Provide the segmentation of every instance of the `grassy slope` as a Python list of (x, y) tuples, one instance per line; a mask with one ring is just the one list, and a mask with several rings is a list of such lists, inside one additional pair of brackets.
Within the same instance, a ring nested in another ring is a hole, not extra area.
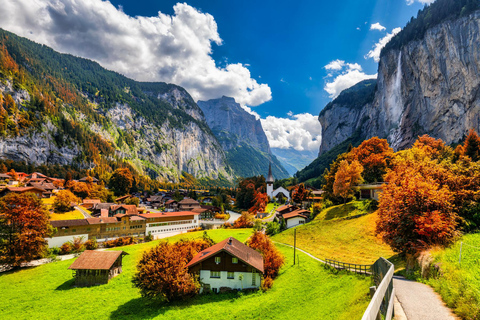
[[(108, 285), (85, 288), (72, 288), (72, 274), (67, 268), (74, 260), (53, 263), (16, 272), (11, 272), (0, 275), (0, 290), (3, 299), (0, 308), (0, 318), (5, 319), (173, 319), (190, 319), (211, 318), (213, 314), (216, 319), (350, 319), (360, 318), (369, 302), (367, 294), (370, 279), (348, 274), (335, 274), (324, 269), (321, 264), (304, 255), (300, 255), (300, 265), (292, 266), (292, 249), (280, 246), (280, 250), (286, 255), (286, 265), (282, 269), (279, 277), (270, 291), (245, 294), (201, 295), (188, 301), (161, 305), (142, 298), (137, 289), (133, 288), (130, 281), (135, 271), (135, 265), (144, 250), (156, 245), (158, 241), (149, 243), (123, 247), (129, 254), (124, 259), (123, 273), (110, 281)], [(208, 233), (215, 241), (219, 241), (231, 235), (243, 242), (251, 233), (251, 228), (238, 230), (213, 230)], [(169, 241), (185, 237), (200, 237), (202, 232), (173, 237)]]
[[(444, 250), (438, 250), (433, 253), (435, 264), (440, 266), (441, 276), (437, 278), (432, 278), (426, 281), (430, 285), (440, 294), (448, 306), (464, 319), (480, 319), (480, 233), (464, 235), (461, 240), (451, 247)], [(463, 241), (461, 265), (459, 263), (460, 245)]]
[[(358, 201), (325, 209), (311, 222), (305, 225), (297, 227), (297, 246), (320, 258), (328, 258), (346, 262), (364, 264), (371, 264), (381, 256), (388, 259), (396, 254), (374, 234), (375, 227), (376, 215), (357, 208), (362, 203)], [(293, 229), (290, 229), (274, 236), (273, 240), (284, 243), (293, 244)], [(353, 216), (367, 214), (357, 217)]]

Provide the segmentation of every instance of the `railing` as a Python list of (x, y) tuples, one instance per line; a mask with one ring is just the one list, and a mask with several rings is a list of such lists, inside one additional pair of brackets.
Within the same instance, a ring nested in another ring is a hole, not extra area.
[[(371, 320), (380, 319), (391, 320), (393, 315), (393, 308), (395, 293), (395, 289), (393, 285), (394, 264), (383, 258), (379, 258), (372, 266), (371, 270), (375, 284), (377, 287), (375, 292), (361, 320)], [(380, 313), (383, 317), (378, 317)]]
[(325, 259), (325, 264), (338, 270), (345, 270), (353, 272), (360, 274), (371, 274), (371, 271), (372, 265), (366, 265), (347, 263), (334, 260), (330, 259)]

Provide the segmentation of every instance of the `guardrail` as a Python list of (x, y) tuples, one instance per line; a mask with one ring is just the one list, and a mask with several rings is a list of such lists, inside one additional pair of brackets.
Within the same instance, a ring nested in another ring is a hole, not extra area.
[(360, 274), (367, 274), (367, 275), (371, 274), (371, 269), (372, 265), (364, 265), (348, 263), (338, 261), (330, 259), (325, 259), (325, 264), (338, 270), (345, 270), (353, 272)]
[[(373, 279), (377, 287), (375, 292), (361, 320), (373, 320), (380, 319), (391, 320), (394, 312), (393, 304), (394, 306), (395, 289), (393, 285), (394, 264), (383, 258), (379, 258), (372, 266), (371, 271), (372, 271)], [(381, 313), (382, 317), (379, 316)]]

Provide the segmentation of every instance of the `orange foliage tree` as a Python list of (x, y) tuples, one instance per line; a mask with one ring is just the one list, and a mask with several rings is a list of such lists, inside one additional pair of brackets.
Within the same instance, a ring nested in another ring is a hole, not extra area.
[(333, 191), (334, 195), (342, 197), (344, 199), (344, 203), (346, 203), (346, 199), (352, 196), (354, 191), (355, 186), (362, 181), (362, 175), (363, 168), (357, 160), (353, 160), (350, 164), (347, 160), (342, 160), (338, 169), (335, 175), (335, 180), (333, 186)]
[(11, 193), (0, 199), (0, 264), (6, 264), (15, 267), (19, 267), (23, 262), (27, 262), (40, 257), (46, 252), (48, 242), (44, 239), (52, 235), (52, 228), (49, 222), (49, 215), (47, 210), (41, 201), (32, 193), (19, 194)]
[(115, 170), (110, 179), (109, 183), (110, 187), (114, 190), (114, 194), (117, 196), (125, 195), (128, 194), (133, 184), (133, 176), (128, 168), (120, 168)]
[(311, 191), (305, 187), (303, 183), (301, 183), (297, 185), (292, 189), (291, 194), (292, 201), (295, 203), (301, 203), (304, 201), (306, 201), (311, 194)]
[(135, 287), (139, 288), (143, 297), (154, 298), (166, 301), (178, 300), (190, 297), (198, 293), (200, 288), (200, 284), (197, 278), (188, 272), (186, 265), (196, 254), (210, 246), (206, 240), (192, 240), (190, 241), (182, 241), (172, 244), (165, 242), (161, 243), (157, 246), (145, 252), (137, 265), (137, 272), (132, 281)]
[(480, 158), (480, 138), (476, 132), (472, 129), (471, 129), (467, 137), (466, 138), (463, 148), (463, 155), (466, 156), (470, 157), (471, 160), (475, 162), (479, 160)]
[(247, 242), (248, 246), (260, 252), (264, 259), (264, 281), (271, 286), (271, 280), (277, 277), (280, 269), (284, 264), (285, 260), (283, 255), (281, 254), (267, 235), (260, 231), (256, 231)]
[(394, 154), (392, 148), (390, 148), (386, 139), (379, 139), (377, 136), (364, 141), (357, 147), (352, 149), (350, 153), (352, 160), (355, 159), (363, 166), (363, 171), (362, 175), (365, 181), (370, 182), (383, 181), (383, 177), (387, 170), (390, 161)]
[(254, 221), (254, 216), (248, 212), (247, 211), (243, 211), (245, 212), (242, 212), (240, 217), (236, 220), (235, 221), (233, 225), (234, 228), (249, 228), (253, 227)]
[(446, 245), (452, 242), (458, 234), (456, 230), (458, 219), (454, 204), (454, 194), (445, 183), (440, 182), (438, 174), (443, 175), (448, 173), (441, 166), (427, 157), (423, 159), (418, 159), (418, 154), (412, 162), (412, 152), (406, 152), (406, 158), (399, 159), (394, 169), (386, 175), (386, 184), (380, 197), (376, 230), (381, 235), (383, 239), (394, 251), (412, 254), (435, 245)]
[(255, 198), (254, 196), (255, 201), (254, 205), (248, 210), (249, 212), (254, 214), (258, 212), (264, 212), (268, 202), (268, 197), (266, 193), (256, 192), (255, 193)]
[(53, 207), (56, 212), (65, 212), (69, 211), (72, 207), (72, 205), (77, 205), (80, 201), (80, 199), (74, 195), (71, 191), (67, 189), (68, 190), (62, 190), (57, 193), (53, 203)]

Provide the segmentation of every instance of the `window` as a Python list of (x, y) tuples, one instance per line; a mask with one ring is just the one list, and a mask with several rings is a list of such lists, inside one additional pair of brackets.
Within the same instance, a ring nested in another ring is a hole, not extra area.
[(227, 272), (227, 279), (234, 279), (234, 272)]
[(218, 264), (221, 262), (221, 257), (215, 257), (215, 263)]
[(232, 263), (234, 264), (238, 264), (238, 258), (234, 257), (232, 257)]
[(220, 278), (220, 271), (210, 271), (210, 278)]
[(72, 229), (72, 232), (76, 232), (76, 229)]

